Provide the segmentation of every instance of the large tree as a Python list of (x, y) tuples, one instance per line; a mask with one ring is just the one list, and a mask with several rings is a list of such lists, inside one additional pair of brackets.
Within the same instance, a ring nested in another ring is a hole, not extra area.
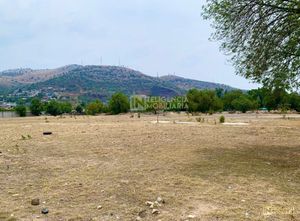
[(277, 87), (291, 87), (299, 85), (300, 69), (300, 0), (207, 0), (203, 15), (207, 19), (213, 19), (213, 27), (217, 30), (213, 36), (214, 38), (223, 42), (221, 48), (231, 55), (238, 74), (254, 81), (268, 86)]

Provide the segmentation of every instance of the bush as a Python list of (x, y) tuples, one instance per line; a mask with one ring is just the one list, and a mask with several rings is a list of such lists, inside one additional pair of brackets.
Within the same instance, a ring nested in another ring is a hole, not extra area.
[(61, 114), (65, 113), (69, 113), (68, 114), (72, 112), (72, 104), (68, 102), (61, 102), (63, 103), (59, 103), (59, 106)]
[(221, 99), (217, 97), (215, 91), (205, 90), (200, 91), (196, 89), (192, 89), (187, 93), (188, 107), (190, 112), (201, 112), (205, 113), (209, 112), (212, 113), (216, 111), (219, 111), (223, 109), (223, 104)]
[(61, 114), (61, 113), (60, 109), (59, 104), (58, 102), (53, 100), (53, 101), (48, 102), (46, 106), (46, 113), (51, 115), (56, 116), (60, 114)]
[(60, 115), (66, 113), (71, 113), (72, 111), (72, 105), (70, 103), (66, 102), (61, 103), (57, 101), (53, 100), (46, 104), (46, 113), (55, 116)]
[(225, 110), (231, 111), (229, 110), (235, 110), (235, 107), (233, 105), (233, 101), (245, 95), (243, 93), (241, 90), (235, 90), (225, 93), (225, 94), (223, 98), (224, 106)]
[(41, 101), (38, 99), (36, 98), (32, 100), (30, 105), (30, 109), (31, 113), (35, 116), (37, 116), (41, 115), (41, 114), (43, 110), (43, 105)]
[(255, 103), (249, 99), (245, 96), (242, 96), (232, 101), (232, 105), (234, 108), (234, 110), (240, 111), (244, 113), (248, 112), (247, 111), (255, 109), (256, 107)]
[(128, 113), (126, 112), (128, 112), (130, 108), (130, 104), (127, 96), (121, 93), (115, 93), (111, 98), (109, 102), (109, 109), (112, 114)]
[(75, 109), (76, 113), (81, 114), (83, 113), (83, 109), (82, 105), (77, 105)]
[(97, 100), (93, 102), (88, 104), (86, 108), (86, 114), (90, 115), (94, 115), (104, 112), (104, 107), (103, 103), (99, 100)]
[(15, 110), (17, 114), (21, 117), (25, 117), (26, 115), (26, 107), (23, 105), (19, 105), (17, 106), (16, 106)]
[(220, 116), (219, 122), (221, 123), (225, 123), (225, 118), (222, 114), (222, 116)]

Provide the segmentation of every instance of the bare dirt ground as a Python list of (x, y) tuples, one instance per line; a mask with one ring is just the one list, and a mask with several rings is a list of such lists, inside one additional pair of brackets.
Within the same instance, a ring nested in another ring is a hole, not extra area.
[[(152, 220), (157, 221), (182, 220), (300, 220), (300, 115), (288, 115), (288, 119), (281, 119), (282, 116), (262, 114), (257, 118), (255, 114), (233, 115), (226, 115), (226, 121), (234, 124), (222, 125), (214, 122), (220, 115), (205, 116), (205, 122), (200, 123), (184, 114), (170, 114), (160, 117), (163, 123), (155, 124), (156, 116), (142, 115), (141, 119), (132, 118), (128, 115), (119, 116), (77, 117), (49, 117), (0, 119), (0, 220), (67, 220), (71, 221), (88, 220)], [(150, 201), (154, 202), (159, 196), (166, 202), (154, 206), (160, 213), (155, 215), (145, 202)], [(30, 201), (35, 198), (40, 198), (40, 205), (32, 206)], [(48, 208), (49, 214), (45, 215), (41, 214), (41, 208)], [(51, 131), (54, 135), (44, 136), (44, 131)]]

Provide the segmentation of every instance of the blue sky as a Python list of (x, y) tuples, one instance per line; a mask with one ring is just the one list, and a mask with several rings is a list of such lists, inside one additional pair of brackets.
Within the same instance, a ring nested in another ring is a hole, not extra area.
[(209, 23), (201, 18), (201, 9), (206, 0), (73, 0), (0, 0), (0, 70), (23, 67), (38, 68), (52, 68), (70, 64), (100, 64), (102, 59), (102, 64), (109, 65), (123, 65), (141, 71), (146, 74), (154, 76), (158, 75), (175, 74), (184, 77), (227, 84), (244, 89), (257, 87), (257, 85), (251, 84), (245, 79), (234, 74), (234, 70), (227, 57), (219, 50), (219, 42), (208, 41), (212, 31)]

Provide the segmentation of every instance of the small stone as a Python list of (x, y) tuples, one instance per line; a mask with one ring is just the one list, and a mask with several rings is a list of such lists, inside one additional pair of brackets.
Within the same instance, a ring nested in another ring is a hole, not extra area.
[(152, 212), (153, 215), (156, 215), (160, 213), (158, 209), (153, 209)]
[(164, 204), (165, 202), (165, 201), (162, 197), (158, 197), (156, 201), (161, 204), (161, 203)]
[(197, 217), (194, 215), (190, 215), (186, 218), (191, 219), (195, 219)]
[(98, 210), (102, 209), (102, 206), (100, 205), (98, 206), (97, 207)]
[(46, 208), (43, 208), (41, 212), (43, 214), (48, 214), (49, 212), (50, 211)]
[(31, 205), (36, 206), (40, 205), (40, 199), (36, 198), (31, 200)]
[(139, 215), (136, 219), (136, 221), (141, 221), (142, 219)]

